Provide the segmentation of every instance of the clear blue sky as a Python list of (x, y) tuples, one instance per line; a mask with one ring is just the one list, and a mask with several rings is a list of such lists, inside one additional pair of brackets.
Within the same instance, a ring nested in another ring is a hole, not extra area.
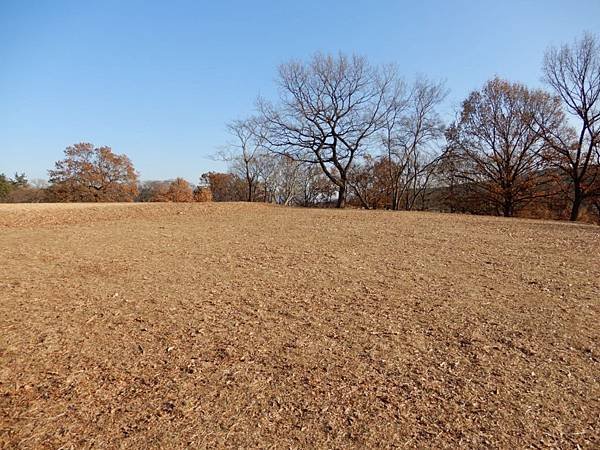
[(31, 178), (44, 178), (67, 145), (82, 141), (111, 146), (115, 152), (128, 154), (143, 179), (166, 179), (181, 176), (193, 182), (205, 171), (225, 168), (208, 157), (227, 141), (225, 122), (251, 113), (257, 94), (273, 97), (276, 66), (292, 58), (305, 58), (317, 51), (365, 54), (373, 63), (394, 62), (408, 79), (419, 73), (446, 80), (451, 93), (444, 108), (448, 118), (467, 94), (495, 75), (539, 87), (541, 61), (547, 45), (572, 41), (586, 30), (600, 35), (600, 0), (571, 0), (368, 1), (66, 1), (0, 0), (0, 173), (24, 172)]

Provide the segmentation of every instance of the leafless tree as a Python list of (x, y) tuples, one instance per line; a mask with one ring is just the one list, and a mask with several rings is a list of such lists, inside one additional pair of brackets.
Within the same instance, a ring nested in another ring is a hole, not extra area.
[(408, 94), (406, 99), (398, 102), (398, 107), (387, 118), (381, 134), (381, 140), (387, 160), (386, 164), (390, 195), (390, 208), (396, 210), (402, 208), (412, 210), (418, 198), (422, 198), (430, 179), (436, 164), (440, 160), (439, 143), (444, 135), (444, 125), (438, 113), (437, 109), (448, 94), (442, 82), (433, 82), (421, 76), (414, 83)]
[(298, 204), (301, 203), (302, 183), (302, 174), (307, 168), (307, 164), (292, 159), (286, 156), (275, 155), (276, 163), (274, 172), (272, 176), (274, 194), (276, 203), (284, 205)]
[(254, 119), (236, 120), (227, 125), (228, 130), (234, 138), (234, 142), (230, 143), (226, 148), (219, 153), (219, 158), (230, 163), (230, 170), (241, 178), (244, 179), (247, 185), (247, 193), (246, 200), (250, 202), (254, 201), (260, 174), (261, 166), (258, 162), (265, 150), (261, 136), (256, 131), (256, 127), (259, 127), (259, 123)]
[(257, 155), (255, 163), (257, 170), (260, 191), (260, 200), (267, 203), (275, 202), (275, 198), (277, 189), (278, 175), (280, 161), (279, 155), (274, 155), (270, 153), (262, 152)]
[(272, 151), (306, 163), (318, 165), (326, 176), (338, 189), (337, 207), (344, 207), (348, 188), (349, 173), (355, 161), (365, 149), (367, 141), (380, 130), (387, 118), (397, 106), (396, 102), (399, 91), (399, 84), (394, 70), (390, 67), (373, 67), (364, 58), (356, 56), (348, 57), (342, 54), (336, 57), (317, 54), (308, 62), (290, 62), (279, 67), (280, 104), (276, 105), (259, 99), (258, 106), (264, 127), (263, 137)]
[(541, 132), (552, 151), (549, 158), (570, 181), (572, 200), (570, 220), (574, 221), (578, 218), (581, 206), (586, 198), (600, 195), (600, 191), (594, 188), (599, 171), (592, 169), (600, 164), (600, 44), (597, 38), (590, 34), (586, 34), (571, 45), (564, 45), (559, 48), (552, 47), (546, 52), (543, 69), (545, 82), (559, 95), (571, 116), (577, 121), (576, 128), (565, 126), (560, 129), (544, 126), (542, 120), (537, 120), (541, 125)]
[(543, 116), (549, 129), (551, 123), (558, 124), (562, 119), (559, 100), (540, 90), (530, 90), (522, 85), (495, 78), (488, 82), (481, 91), (473, 91), (463, 104), (462, 113), (459, 121), (449, 129), (447, 136), (451, 147), (460, 161), (460, 176), (468, 186), (479, 191), (482, 196), (505, 216), (512, 216), (516, 209), (539, 196), (548, 194), (540, 187), (548, 181), (544, 173), (544, 162), (542, 155), (545, 144), (539, 133), (539, 127), (533, 119), (534, 113)]
[(298, 174), (300, 192), (298, 202), (301, 206), (312, 206), (320, 203), (325, 204), (329, 204), (336, 192), (336, 187), (317, 165), (302, 163), (301, 168)]

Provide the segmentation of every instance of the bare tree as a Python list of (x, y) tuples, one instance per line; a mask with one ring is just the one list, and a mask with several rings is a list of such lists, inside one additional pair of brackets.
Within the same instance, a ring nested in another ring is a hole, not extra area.
[(599, 191), (595, 189), (598, 170), (592, 170), (600, 164), (600, 44), (595, 36), (586, 34), (571, 45), (564, 45), (559, 48), (551, 48), (546, 52), (543, 69), (545, 82), (559, 95), (571, 116), (578, 121), (577, 130), (566, 126), (560, 129), (545, 126), (542, 120), (536, 120), (541, 124), (540, 131), (552, 150), (550, 159), (570, 181), (572, 200), (570, 220), (577, 221), (582, 203), (586, 198), (600, 195)]
[(264, 138), (271, 151), (287, 156), (297, 161), (318, 165), (326, 176), (338, 188), (337, 208), (345, 207), (349, 175), (353, 164), (365, 149), (367, 140), (380, 130), (387, 118), (394, 109), (399, 90), (395, 71), (389, 67), (376, 68), (371, 66), (364, 58), (356, 56), (348, 57), (341, 54), (336, 57), (317, 54), (308, 63), (292, 62), (279, 67), (280, 104), (276, 106), (260, 99), (258, 105), (264, 125)]
[(250, 202), (254, 201), (261, 168), (258, 162), (264, 149), (262, 139), (255, 129), (260, 124), (255, 120), (251, 118), (243, 120), (236, 120), (227, 125), (228, 131), (235, 137), (235, 142), (228, 145), (226, 150), (220, 152), (219, 157), (224, 160), (230, 163), (230, 170), (241, 178), (244, 179), (247, 185), (247, 193), (246, 200)]
[(559, 100), (540, 90), (530, 90), (521, 84), (509, 82), (496, 78), (487, 83), (482, 90), (472, 92), (463, 104), (462, 113), (459, 121), (449, 129), (447, 136), (455, 157), (460, 161), (460, 171), (459, 175), (470, 188), (475, 190), (505, 216), (512, 216), (517, 208), (537, 197), (547, 193), (539, 187), (548, 181), (543, 171), (544, 163), (542, 156), (545, 141), (540, 137), (539, 128), (533, 119), (534, 114), (543, 115), (549, 128), (551, 123), (558, 124), (561, 119)]
[(317, 165), (311, 164), (302, 164), (301, 169), (298, 174), (300, 191), (298, 203), (303, 206), (312, 206), (320, 203), (325, 204), (329, 204), (336, 191), (336, 187)]
[(274, 195), (276, 203), (284, 205), (298, 204), (301, 203), (300, 196), (302, 192), (302, 172), (306, 170), (307, 164), (292, 159), (286, 156), (275, 155), (276, 161), (275, 169), (272, 175)]
[(448, 94), (442, 82), (434, 82), (422, 77), (415, 81), (406, 99), (398, 103), (398, 108), (389, 115), (381, 134), (381, 141), (385, 154), (390, 196), (390, 209), (412, 209), (418, 199), (423, 197), (436, 164), (440, 158), (439, 146), (437, 145), (444, 135), (444, 125), (438, 113), (437, 109)]
[(270, 203), (275, 201), (278, 179), (277, 175), (279, 168), (279, 155), (275, 155), (271, 153), (266, 153), (262, 152), (256, 159), (256, 163), (258, 171), (260, 194), (260, 200), (266, 203)]

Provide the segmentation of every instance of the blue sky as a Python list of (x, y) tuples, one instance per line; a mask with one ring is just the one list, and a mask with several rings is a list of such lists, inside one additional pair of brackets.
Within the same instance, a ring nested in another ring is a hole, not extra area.
[(571, 41), (587, 30), (600, 35), (600, 0), (420, 1), (64, 1), (0, 0), (0, 173), (24, 172), (31, 178), (43, 178), (68, 145), (82, 141), (111, 146), (115, 152), (129, 155), (143, 179), (166, 179), (181, 176), (194, 183), (202, 172), (224, 169), (224, 165), (209, 158), (228, 140), (225, 122), (251, 114), (257, 94), (272, 98), (277, 65), (293, 58), (306, 58), (317, 51), (365, 54), (373, 63), (395, 63), (408, 80), (418, 73), (444, 80), (451, 91), (443, 110), (449, 119), (464, 97), (494, 75), (539, 87), (541, 63), (546, 46)]

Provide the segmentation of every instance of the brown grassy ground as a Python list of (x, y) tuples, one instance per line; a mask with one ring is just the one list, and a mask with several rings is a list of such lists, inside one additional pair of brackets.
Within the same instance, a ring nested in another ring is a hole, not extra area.
[(469, 447), (531, 447), (596, 448), (600, 445), (600, 227), (560, 223), (436, 214), (289, 209), (257, 205), (232, 204), (148, 205), (54, 205), (0, 206), (0, 446), (8, 448), (107, 448), (258, 447), (262, 448)]

